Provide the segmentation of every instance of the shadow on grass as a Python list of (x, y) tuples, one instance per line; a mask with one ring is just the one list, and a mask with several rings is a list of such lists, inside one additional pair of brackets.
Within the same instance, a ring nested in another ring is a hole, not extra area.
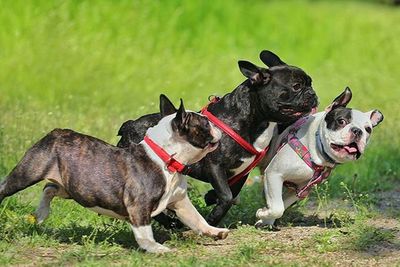
[(345, 218), (345, 219), (337, 217), (335, 214), (331, 214), (328, 216), (322, 218), (315, 214), (309, 215), (304, 214), (300, 211), (296, 209), (291, 209), (286, 211), (284, 216), (276, 221), (276, 224), (280, 226), (304, 226), (308, 227), (312, 226), (316, 226), (324, 228), (340, 228), (347, 224), (353, 224), (355, 219), (351, 218)]
[[(97, 224), (84, 226), (74, 223), (67, 226), (58, 228), (39, 225), (32, 225), (29, 227), (24, 229), (24, 236), (32, 236), (39, 235), (51, 238), (61, 243), (67, 244), (88, 245), (102, 245), (117, 244), (126, 249), (139, 249), (137, 243), (131, 230), (124, 227), (119, 227), (114, 225), (102, 224)], [(172, 239), (172, 233), (160, 227), (154, 227), (153, 225), (154, 236), (157, 242), (163, 243)]]
[(399, 236), (400, 232), (398, 228), (394, 226), (392, 227), (378, 227), (365, 224), (361, 225), (357, 225), (350, 234), (350, 240), (349, 244), (351, 248), (358, 251), (362, 251), (374, 256), (381, 255), (387, 253), (387, 252), (400, 251), (400, 243)]

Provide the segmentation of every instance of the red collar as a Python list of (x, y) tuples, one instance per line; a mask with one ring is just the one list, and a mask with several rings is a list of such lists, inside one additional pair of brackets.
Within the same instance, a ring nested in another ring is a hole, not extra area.
[(296, 153), (310, 168), (314, 170), (314, 174), (307, 184), (300, 189), (295, 183), (289, 181), (285, 181), (284, 185), (295, 190), (297, 197), (301, 199), (307, 197), (312, 187), (323, 182), (324, 180), (328, 178), (333, 168), (321, 166), (314, 163), (311, 157), (310, 151), (308, 149), (305, 145), (303, 145), (296, 135), (297, 132), (303, 124), (307, 121), (309, 117), (303, 117), (294, 123), (287, 135), (283, 140), (281, 145), (278, 151), (287, 143)]
[(149, 146), (157, 155), (166, 165), (167, 169), (171, 172), (177, 172), (183, 174), (187, 174), (188, 170), (187, 166), (174, 159), (172, 155), (169, 155), (166, 151), (147, 136), (146, 137), (145, 135), (144, 140)]
[(264, 150), (260, 151), (256, 150), (252, 145), (245, 140), (236, 132), (231, 128), (208, 111), (208, 107), (210, 104), (218, 102), (221, 99), (218, 97), (214, 97), (207, 106), (204, 107), (200, 112), (205, 116), (215, 125), (228, 135), (247, 151), (252, 154), (256, 156), (253, 162), (246, 168), (238, 174), (230, 178), (228, 181), (229, 186), (233, 186), (243, 178), (251, 171), (258, 164), (268, 151), (269, 147), (267, 146)]

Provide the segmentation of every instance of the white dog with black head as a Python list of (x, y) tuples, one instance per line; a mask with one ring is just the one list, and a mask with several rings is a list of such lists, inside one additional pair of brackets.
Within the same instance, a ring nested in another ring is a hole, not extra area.
[[(324, 111), (309, 116), (288, 128), (280, 135), (272, 141), (270, 153), (260, 166), (264, 173), (263, 181), (267, 206), (258, 210), (256, 214), (257, 219), (256, 228), (268, 225), (272, 226), (275, 220), (282, 216), (286, 208), (307, 195), (313, 185), (322, 182), (336, 165), (356, 160), (363, 154), (373, 130), (384, 118), (381, 112), (377, 110), (364, 112), (346, 107), (352, 97), (352, 91), (348, 87)], [(293, 190), (288, 190), (283, 198), (283, 185), (289, 185)]]

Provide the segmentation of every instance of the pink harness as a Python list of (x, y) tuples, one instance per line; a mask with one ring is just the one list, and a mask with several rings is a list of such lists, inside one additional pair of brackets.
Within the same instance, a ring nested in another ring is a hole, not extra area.
[(307, 197), (311, 190), (313, 186), (321, 183), (328, 178), (333, 168), (321, 166), (314, 163), (311, 157), (310, 152), (307, 147), (303, 145), (296, 135), (297, 132), (303, 124), (307, 121), (309, 117), (303, 117), (294, 123), (288, 134), (284, 139), (281, 144), (277, 152), (285, 145), (288, 144), (296, 153), (310, 168), (314, 170), (314, 173), (312, 177), (306, 185), (300, 188), (294, 183), (289, 181), (284, 181), (284, 186), (285, 186), (296, 191), (296, 196), (301, 199)]

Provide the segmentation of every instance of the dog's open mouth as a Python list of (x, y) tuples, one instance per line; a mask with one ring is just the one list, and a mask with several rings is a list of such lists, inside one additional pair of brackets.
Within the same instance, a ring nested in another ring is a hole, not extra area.
[(282, 109), (283, 113), (293, 117), (301, 117), (309, 114), (313, 114), (317, 112), (317, 107), (314, 107), (310, 109), (312, 110), (296, 110), (292, 108), (286, 108)]
[(289, 108), (285, 108), (281, 110), (286, 114), (294, 117), (298, 117), (302, 116), (306, 114), (306, 112), (302, 111), (296, 111), (293, 109)]
[(331, 145), (330, 145), (332, 149), (338, 152), (344, 152), (350, 155), (354, 156), (358, 159), (361, 155), (358, 146), (356, 142), (353, 142), (347, 145), (340, 145), (331, 143)]

